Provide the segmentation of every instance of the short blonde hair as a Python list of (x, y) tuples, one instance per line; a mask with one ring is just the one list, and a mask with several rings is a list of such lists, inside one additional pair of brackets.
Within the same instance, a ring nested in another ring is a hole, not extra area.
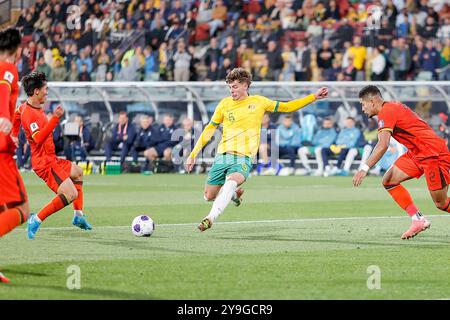
[(235, 68), (228, 72), (228, 73), (226, 77), (226, 83), (231, 83), (235, 81), (239, 81), (240, 83), (245, 82), (246, 82), (249, 87), (252, 81), (252, 76), (250, 72), (243, 68)]

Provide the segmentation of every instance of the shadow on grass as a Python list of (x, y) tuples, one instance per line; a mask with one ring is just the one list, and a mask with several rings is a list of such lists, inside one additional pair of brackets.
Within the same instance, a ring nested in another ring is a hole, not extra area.
[(51, 276), (48, 274), (35, 272), (18, 270), (16, 269), (9, 269), (5, 268), (7, 269), (2, 269), (2, 272), (6, 273), (10, 276), (11, 275), (20, 275), (29, 276), (44, 277)]
[(346, 245), (354, 245), (358, 246), (360, 245), (375, 246), (398, 247), (404, 247), (408, 244), (412, 245), (416, 247), (435, 249), (442, 248), (442, 246), (449, 246), (449, 241), (444, 241), (421, 239), (407, 240), (407, 241), (399, 239), (396, 243), (396, 239), (388, 238), (387, 237), (386, 242), (374, 241), (345, 240), (331, 239), (306, 239), (287, 237), (281, 237), (274, 235), (254, 235), (256, 236), (251, 236), (241, 237), (243, 236), (231, 237), (215, 236), (214, 239), (233, 240), (265, 241), (295, 242), (310, 243), (341, 244)]
[[(46, 289), (63, 293), (69, 293), (72, 295), (70, 296), (55, 298), (56, 299), (89, 299), (89, 296), (97, 296), (99, 297), (90, 298), (96, 300), (103, 299), (116, 299), (139, 300), (156, 300), (151, 296), (147, 295), (114, 290), (107, 289), (91, 288), (82, 288), (78, 290), (70, 290), (65, 287), (58, 286), (54, 285), (38, 285), (20, 284), (10, 283), (7, 287), (22, 289), (35, 289), (39, 290)], [(45, 298), (45, 293), (39, 292), (40, 298)], [(23, 297), (23, 299), (35, 299), (35, 297)]]

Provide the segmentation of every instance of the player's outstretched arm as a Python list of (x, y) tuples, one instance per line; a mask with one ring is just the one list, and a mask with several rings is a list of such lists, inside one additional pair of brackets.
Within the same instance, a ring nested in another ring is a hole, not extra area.
[(353, 184), (356, 188), (362, 183), (363, 179), (367, 176), (367, 172), (381, 159), (388, 149), (390, 141), (391, 133), (390, 131), (380, 131), (378, 135), (378, 142), (374, 148), (371, 154), (363, 168), (356, 173), (353, 178)]
[(321, 87), (316, 93), (308, 95), (308, 96), (298, 99), (287, 102), (280, 102), (277, 109), (278, 112), (293, 112), (298, 110), (304, 107), (317, 100), (323, 99), (327, 97), (328, 95), (328, 88), (326, 87)]
[(32, 137), (33, 141), (37, 143), (38, 144), (42, 144), (53, 131), (59, 123), (59, 119), (61, 118), (64, 113), (64, 109), (60, 106), (58, 106), (55, 110), (52, 117), (44, 128), (33, 133)]
[(192, 151), (186, 160), (185, 167), (186, 171), (189, 173), (193, 168), (195, 164), (195, 158), (209, 141), (214, 134), (215, 131), (218, 125), (216, 125), (210, 122), (205, 128), (199, 138)]

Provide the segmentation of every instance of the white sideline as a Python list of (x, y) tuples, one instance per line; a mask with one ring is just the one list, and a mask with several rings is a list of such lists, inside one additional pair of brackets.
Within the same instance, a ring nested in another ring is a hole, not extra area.
[[(358, 220), (375, 219), (404, 219), (409, 218), (406, 216), (375, 216), (371, 217), (342, 217), (320, 218), (291, 219), (281, 220), (265, 220), (243, 221), (237, 221), (217, 222), (214, 224), (244, 224), (267, 223), (294, 222), (303, 222), (326, 221)], [(198, 225), (198, 221), (197, 223), (190, 223), (168, 224), (156, 224), (157, 227), (186, 226), (194, 226)], [(105, 226), (93, 227), (93, 229), (111, 229), (130, 228), (131, 226)], [(39, 230), (69, 230), (73, 229), (73, 227), (43, 227)], [(441, 217), (450, 218), (450, 215), (441, 214), (443, 215), (426, 215), (426, 217)]]

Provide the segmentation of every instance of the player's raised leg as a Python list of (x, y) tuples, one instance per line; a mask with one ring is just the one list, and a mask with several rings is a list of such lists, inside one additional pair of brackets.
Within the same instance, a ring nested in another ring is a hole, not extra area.
[(85, 216), (83, 212), (83, 172), (82, 168), (72, 162), (70, 177), (77, 191), (77, 198), (73, 201), (74, 215), (72, 222), (72, 224), (84, 230), (91, 230), (92, 226), (88, 223)]
[[(245, 177), (241, 173), (235, 172), (230, 174), (227, 178), (225, 184), (220, 188), (221, 192), (216, 196), (212, 207), (210, 212), (202, 221), (197, 228), (201, 231), (204, 231), (210, 228), (216, 220), (220, 214), (222, 214), (232, 199), (233, 195), (236, 193), (238, 186), (245, 182)], [(206, 199), (206, 192), (205, 197)]]
[[(401, 239), (407, 239), (411, 238), (430, 227), (430, 222), (422, 215), (420, 211), (414, 203), (410, 194), (406, 188), (401, 185), (402, 182), (421, 175), (421, 172), (419, 168), (414, 169), (415, 167), (413, 163), (410, 163), (409, 169), (404, 165), (408, 163), (404, 160), (401, 160), (399, 164), (403, 167), (401, 169), (395, 165), (389, 170), (386, 173), (383, 178), (383, 185), (388, 192), (396, 202), (412, 219), (410, 228), (402, 234)], [(411, 172), (408, 174), (404, 172), (404, 171)]]
[(42, 222), (54, 213), (60, 210), (74, 201), (78, 197), (78, 193), (71, 179), (67, 178), (60, 184), (57, 190), (57, 195), (43, 208), (39, 211), (37, 215), (31, 215), (28, 221), (28, 239), (34, 239), (35, 235), (39, 228)]

